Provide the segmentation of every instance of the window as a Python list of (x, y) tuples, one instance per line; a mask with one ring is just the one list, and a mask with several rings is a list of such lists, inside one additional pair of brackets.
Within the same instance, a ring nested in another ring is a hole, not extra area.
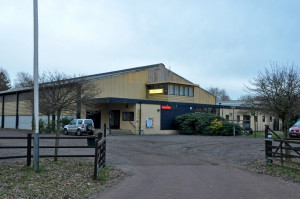
[(240, 115), (237, 115), (237, 122), (240, 122)]
[(180, 95), (183, 96), (184, 94), (184, 87), (182, 86), (180, 86)]
[(123, 121), (134, 121), (134, 112), (123, 112), (122, 115)]
[(257, 122), (258, 121), (258, 117), (256, 116), (254, 116), (254, 121)]
[(226, 115), (226, 119), (228, 122), (229, 119), (229, 115)]
[(187, 96), (188, 96), (189, 91), (188, 93), (189, 90), (189, 87), (184, 87), (184, 95)]
[(262, 122), (265, 122), (265, 116), (262, 116)]
[(164, 91), (164, 95), (168, 95), (168, 84), (163, 84)]
[(269, 122), (272, 122), (272, 117), (270, 117), (269, 120)]
[(78, 120), (78, 124), (82, 124), (83, 121), (82, 120)]
[(84, 120), (84, 124), (93, 124), (93, 120), (91, 119), (86, 119), (88, 120)]
[(179, 86), (175, 85), (175, 95), (179, 95)]
[(190, 97), (194, 96), (194, 92), (192, 91), (194, 91), (193, 88), (194, 87), (189, 87), (189, 96), (192, 96)]
[(175, 84), (171, 84), (169, 85), (165, 84), (163, 88), (164, 88), (164, 93), (166, 96), (168, 92), (170, 94), (168, 95), (173, 95), (188, 96), (192, 97), (194, 96), (194, 92), (192, 91), (194, 91), (193, 87), (187, 86), (180, 86)]
[(169, 93), (170, 95), (174, 95), (174, 85), (169, 85)]

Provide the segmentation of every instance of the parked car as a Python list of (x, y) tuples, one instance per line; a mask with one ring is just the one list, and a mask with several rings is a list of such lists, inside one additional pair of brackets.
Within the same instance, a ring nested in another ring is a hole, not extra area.
[(91, 135), (94, 134), (94, 123), (92, 119), (74, 119), (67, 125), (65, 125), (63, 131), (65, 135), (72, 134), (78, 135), (82, 135), (84, 133)]
[(289, 127), (289, 137), (300, 137), (300, 120), (294, 124), (290, 129)]

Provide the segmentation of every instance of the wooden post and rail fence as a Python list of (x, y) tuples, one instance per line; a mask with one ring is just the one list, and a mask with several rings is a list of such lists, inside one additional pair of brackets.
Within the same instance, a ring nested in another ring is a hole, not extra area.
[[(77, 137), (65, 136), (55, 137), (47, 136), (39, 137), (39, 139), (51, 140), (52, 139), (64, 139), (68, 140), (73, 139), (87, 139), (88, 144), (83, 146), (39, 146), (40, 149), (45, 149), (45, 148), (49, 149), (54, 148), (67, 148), (71, 149), (80, 148), (80, 149), (85, 148), (93, 148), (95, 149), (93, 154), (85, 154), (83, 155), (79, 154), (57, 155), (39, 155), (40, 158), (51, 157), (94, 157), (94, 180), (98, 180), (98, 169), (104, 168), (106, 165), (106, 124), (104, 124), (104, 133), (100, 132), (97, 136), (83, 136)], [(10, 140), (14, 139), (23, 140), (27, 140), (27, 145), (17, 146), (0, 146), (0, 150), (3, 149), (27, 149), (27, 153), (23, 155), (7, 156), (1, 156), (0, 159), (6, 159), (25, 158), (27, 159), (26, 164), (27, 166), (31, 166), (31, 160), (33, 156), (32, 151), (33, 148), (32, 143), (33, 138), (32, 133), (28, 133), (26, 137), (9, 137), (11, 136), (4, 137), (0, 137), (0, 140)]]
[(284, 159), (296, 158), (300, 158), (300, 139), (298, 138), (284, 138), (280, 137), (277, 133), (270, 129), (268, 125), (266, 125), (265, 128), (265, 155), (266, 163), (268, 164), (272, 163), (274, 158), (280, 158), (281, 164), (283, 164)]

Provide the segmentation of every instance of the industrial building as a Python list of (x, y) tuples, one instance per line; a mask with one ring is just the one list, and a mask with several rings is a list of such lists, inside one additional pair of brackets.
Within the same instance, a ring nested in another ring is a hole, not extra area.
[[(219, 108), (216, 104), (215, 97), (197, 84), (195, 84), (168, 69), (162, 64), (151, 65), (110, 72), (80, 77), (95, 84), (95, 89), (101, 89), (101, 93), (93, 100), (96, 104), (96, 111), (81, 107), (73, 112), (65, 112), (63, 116), (82, 118), (92, 118), (95, 124), (95, 128), (102, 128), (105, 122), (109, 129), (116, 129), (129, 131), (133, 134), (169, 134), (176, 133), (174, 126), (174, 120), (176, 116), (190, 112), (206, 112), (219, 114)], [(32, 111), (30, 97), (33, 89), (29, 87), (8, 90), (0, 92), (0, 119), (2, 128), (32, 129)], [(40, 118), (46, 119), (46, 116), (40, 114)]]

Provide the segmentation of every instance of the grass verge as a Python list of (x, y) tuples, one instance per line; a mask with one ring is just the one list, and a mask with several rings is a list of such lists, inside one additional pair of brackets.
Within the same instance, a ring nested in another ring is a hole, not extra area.
[[(252, 138), (256, 136), (258, 138), (264, 138), (265, 136), (265, 132), (264, 131), (260, 131), (258, 132), (253, 132), (253, 134), (250, 134), (248, 135), (249, 134), (243, 135), (240, 136), (251, 137)], [(277, 132), (276, 130), (276, 132), (279, 136), (283, 138), (284, 137), (283, 132)], [(273, 138), (276, 138), (275, 134), (274, 136), (273, 134)]]
[(267, 165), (265, 161), (265, 160), (260, 159), (262, 160), (257, 160), (249, 164), (248, 167), (251, 170), (253, 170), (258, 173), (282, 178), (284, 180), (292, 182), (299, 183), (300, 185), (300, 165), (298, 161), (294, 162), (296, 160), (284, 161), (282, 165), (281, 166), (280, 160), (274, 159), (272, 164)]
[(24, 166), (24, 162), (18, 162), (8, 165), (0, 165), (0, 198), (65, 198), (63, 199), (72, 198), (86, 198), (98, 192), (102, 189), (111, 184), (116, 182), (124, 177), (124, 173), (112, 167), (106, 167), (99, 171), (99, 180), (95, 181), (93, 179), (93, 165), (92, 161), (84, 161), (76, 159), (61, 159), (57, 162), (55, 162), (51, 159), (41, 159), (40, 166), (40, 170), (38, 173), (34, 171), (32, 167)]

